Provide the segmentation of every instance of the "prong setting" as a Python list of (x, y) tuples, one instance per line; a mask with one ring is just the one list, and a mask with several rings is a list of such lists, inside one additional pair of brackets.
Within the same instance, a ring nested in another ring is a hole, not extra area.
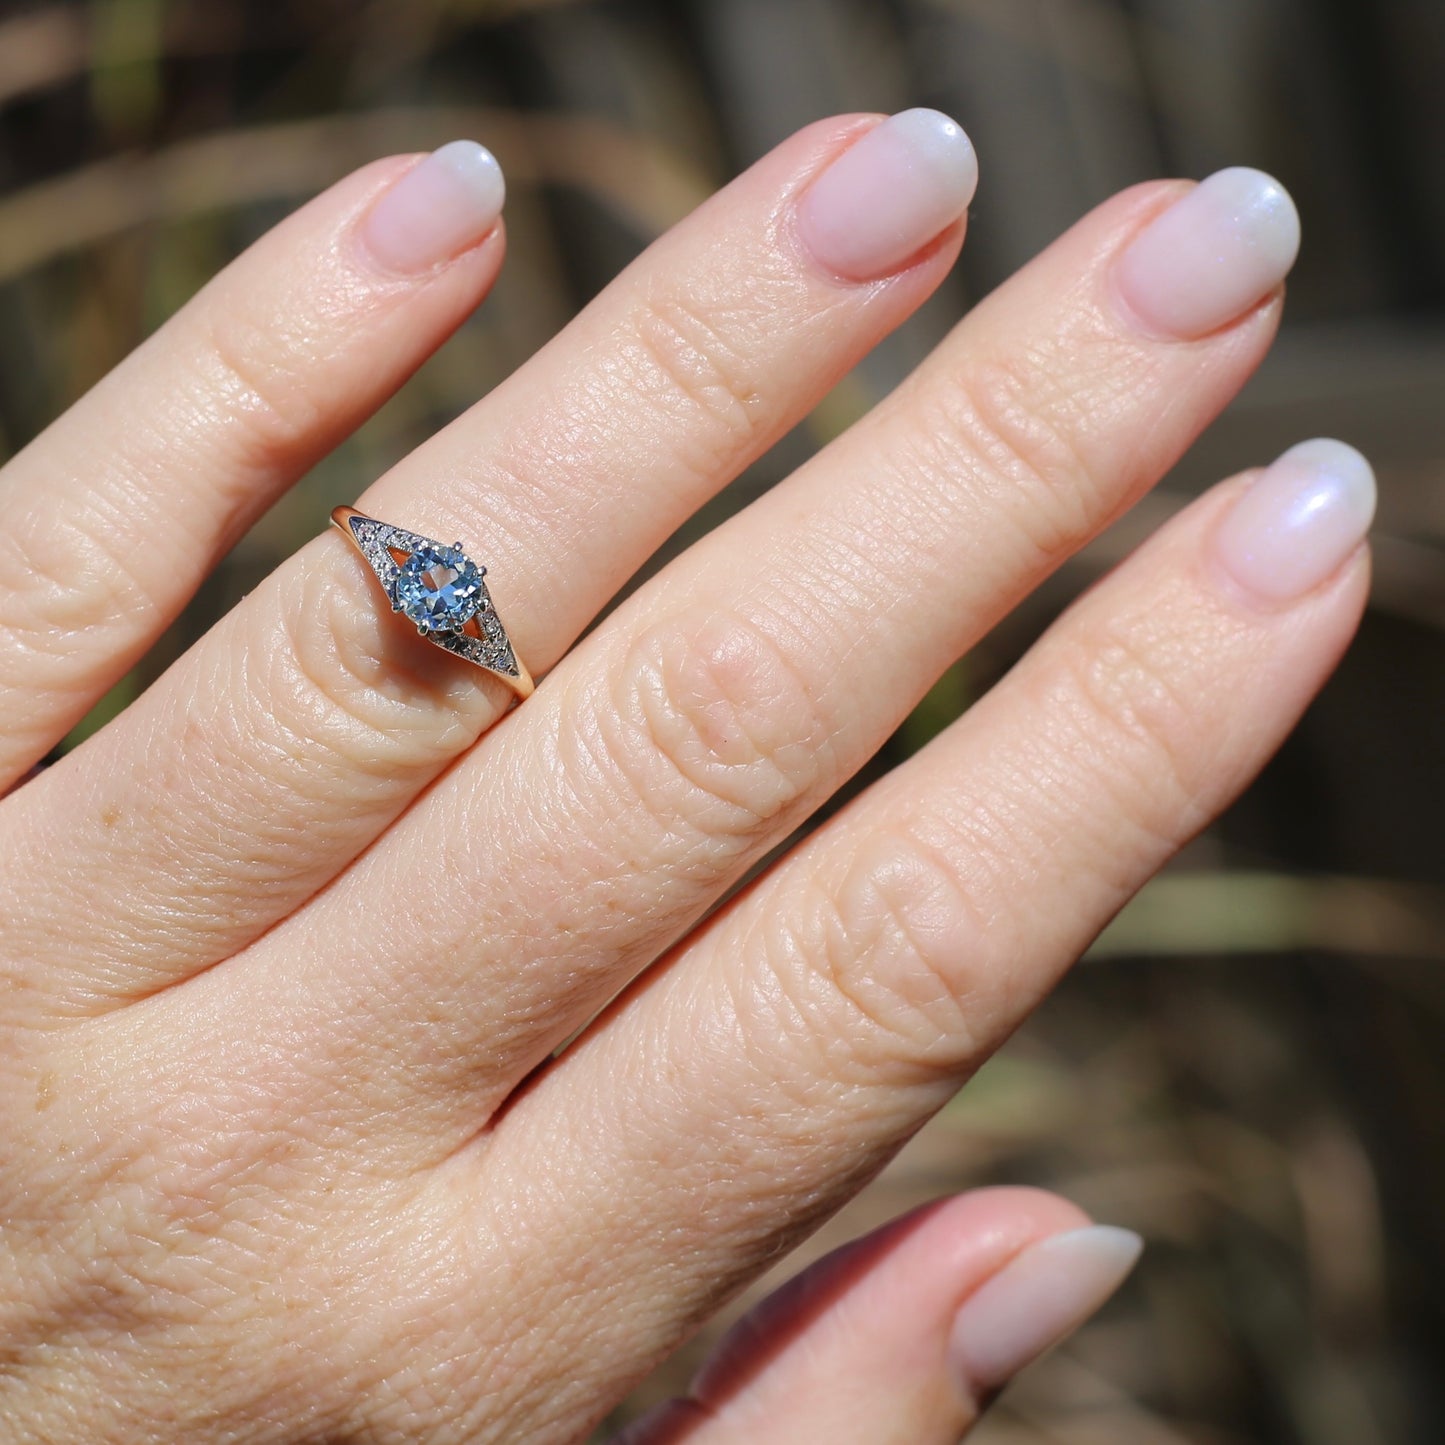
[(523, 698), (534, 689), (529, 673), (519, 661), (482, 580), (488, 569), (469, 558), (461, 544), (447, 545), (369, 517), (349, 507), (337, 507), (331, 519), (371, 567), (382, 587), (392, 611), (408, 618), (426, 640), (499, 676)]

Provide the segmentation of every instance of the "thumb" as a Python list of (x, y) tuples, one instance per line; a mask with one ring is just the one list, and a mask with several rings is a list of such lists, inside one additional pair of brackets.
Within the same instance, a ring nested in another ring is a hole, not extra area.
[(1092, 1225), (1076, 1207), (1049, 1193), (991, 1188), (926, 1206), (824, 1257), (755, 1308), (728, 1334), (694, 1380), (689, 1395), (664, 1405), (627, 1430), (616, 1445), (784, 1445), (826, 1440), (832, 1445), (879, 1445), (891, 1441), (951, 1445), (968, 1432), (991, 1400), (1014, 1375), (1084, 1322), (1116, 1291), (1139, 1257), (1143, 1241), (1127, 1230)]

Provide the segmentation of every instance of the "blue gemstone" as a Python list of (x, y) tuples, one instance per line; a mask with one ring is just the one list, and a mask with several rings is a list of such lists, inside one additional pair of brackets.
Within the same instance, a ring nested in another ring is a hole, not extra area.
[(427, 546), (412, 553), (401, 567), (393, 586), (394, 609), (409, 617), (422, 632), (459, 632), (480, 608), (482, 597), (482, 570), (457, 547)]

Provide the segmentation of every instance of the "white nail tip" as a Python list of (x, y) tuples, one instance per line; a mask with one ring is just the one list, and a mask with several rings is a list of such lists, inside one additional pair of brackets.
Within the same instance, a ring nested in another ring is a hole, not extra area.
[(457, 140), (444, 144), (433, 153), (430, 159), (439, 166), (444, 166), (460, 179), (470, 185), (477, 194), (484, 196), (488, 205), (500, 211), (505, 198), (505, 184), (501, 168), (494, 155), (479, 143), (469, 140)]
[(1239, 585), (1265, 603), (1274, 607), (1300, 599), (1333, 577), (1361, 545), (1373, 520), (1377, 491), (1373, 468), (1360, 452), (1343, 442), (1322, 438), (1301, 443), (1285, 452), (1240, 494), (1213, 534), (1214, 553)]
[(974, 148), (959, 124), (937, 111), (919, 108), (900, 112), (882, 121), (847, 148), (813, 182), (799, 202), (798, 227), (805, 245), (825, 268), (842, 277), (857, 280), (876, 279), (897, 270), (965, 212), (976, 188), (978, 171)]
[(1233, 167), (1211, 175), (1154, 219), (1131, 243), (1118, 260), (1118, 285), (1135, 314), (1157, 332), (1186, 339), (1200, 337), (1238, 318), (1278, 286), (1296, 261), (1302, 235), (1298, 213), (1286, 189), (1271, 176), (1248, 167)]
[(461, 140), (448, 143), (420, 161), (379, 198), (361, 229), (370, 251), (386, 268), (403, 273), (419, 273), (448, 260), (482, 239), (494, 226), (505, 201), (505, 184), (501, 168), (492, 153), (475, 141)]
[(1307, 469), (1322, 478), (1327, 478), (1352, 514), (1362, 519), (1362, 526), (1367, 528), (1373, 518), (1377, 497), (1377, 486), (1373, 467), (1363, 453), (1346, 443), (1331, 438), (1318, 438), (1297, 444), (1281, 455), (1275, 466)]
[(972, 1294), (956, 1314), (950, 1345), (950, 1359), (962, 1387), (977, 1393), (998, 1388), (1094, 1314), (1117, 1289), (1136, 1264), (1143, 1249), (1143, 1239), (1132, 1231), (1108, 1226), (1094, 1226), (1053, 1236), (1025, 1250)]

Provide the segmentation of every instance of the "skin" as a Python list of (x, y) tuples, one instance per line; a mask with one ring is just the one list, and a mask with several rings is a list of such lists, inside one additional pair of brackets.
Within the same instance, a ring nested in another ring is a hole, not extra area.
[(1075, 1206), (1036, 1190), (994, 1188), (929, 1205), (820, 1260), (734, 1325), (693, 1381), (688, 1395), (662, 1405), (626, 1432), (614, 1445), (737, 1445), (752, 1441), (842, 1441), (870, 1445), (955, 1445), (976, 1423), (993, 1395), (957, 1378), (947, 1363), (949, 1328), (960, 1304), (1026, 1246), (1086, 1222)]
[[(596, 612), (676, 525), (805, 414), (843, 372), (929, 295), (963, 243), (960, 223), (885, 281), (846, 284), (813, 266), (790, 226), (796, 196), (873, 119), (852, 116), (800, 132), (664, 237), (538, 357), (358, 498), (359, 508), (438, 538), (474, 538), (500, 613), (542, 687), (525, 705), (397, 624), (360, 559), (333, 533), (304, 546), (120, 717), (51, 769), (26, 772), (166, 625), (240, 529), (403, 380), (486, 293), (502, 257), (502, 231), (421, 278), (379, 272), (356, 239), (360, 217), (410, 162), (389, 159), (348, 178), (275, 230), (0, 474), (0, 839), (0, 1219), (0, 1439), (578, 1442), (629, 1387), (751, 1277), (858, 1189), (1021, 1021), (1119, 906), (1262, 767), (1338, 658), (1358, 621), (1368, 580), (1364, 552), (1297, 604), (1262, 609), (1220, 576), (1209, 542), (1242, 479), (1203, 497), (1072, 609), (988, 699), (699, 925), (717, 899), (869, 757), (946, 665), (1166, 471), (1259, 364), (1279, 321), (1278, 293), (1199, 342), (1146, 336), (1116, 304), (1109, 269), (1129, 240), (1188, 186), (1151, 182), (1105, 202), (967, 317), (904, 386), (790, 479), (696, 545), (574, 647)], [(1062, 1201), (983, 1198), (883, 1247), (863, 1317), (917, 1333), (928, 1379), (879, 1379), (917, 1439), (956, 1439), (980, 1405), (943, 1379), (942, 1340), (960, 1299), (1005, 1260), (987, 1253), (1005, 1216), (1017, 1248), (1079, 1222)], [(815, 1351), (780, 1350), (733, 1402), (684, 1405), (690, 1445), (803, 1437), (827, 1399), (809, 1359), (854, 1372), (871, 1353), (822, 1313)], [(621, 991), (577, 1045), (548, 1056)]]

